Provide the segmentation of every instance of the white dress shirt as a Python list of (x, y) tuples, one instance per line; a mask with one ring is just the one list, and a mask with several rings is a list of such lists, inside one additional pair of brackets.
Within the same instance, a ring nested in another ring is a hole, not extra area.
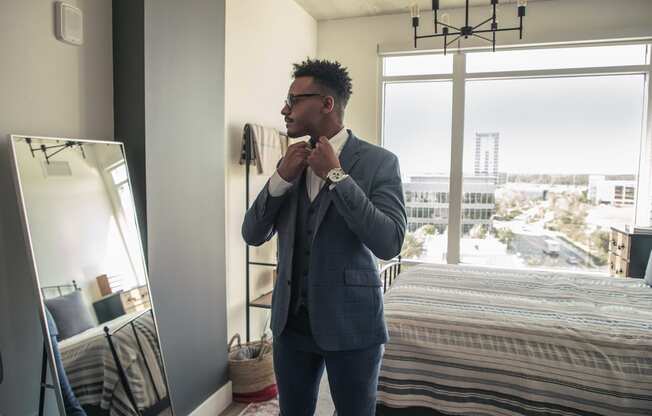
[[(316, 198), (325, 182), (325, 181), (316, 174), (309, 165), (306, 172), (306, 185), (309, 198), (311, 202)], [(294, 184), (286, 181), (278, 174), (278, 170), (276, 170), (270, 179), (268, 191), (271, 196), (274, 197), (282, 196)], [(329, 140), (329, 141), (334, 150), (337, 157), (339, 158), (342, 150), (348, 139), (348, 132), (345, 127)]]

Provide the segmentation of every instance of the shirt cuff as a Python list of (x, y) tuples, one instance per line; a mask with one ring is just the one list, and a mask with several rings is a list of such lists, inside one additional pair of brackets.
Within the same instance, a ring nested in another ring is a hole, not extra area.
[(284, 194), (292, 187), (292, 183), (285, 181), (278, 173), (276, 170), (269, 180), (268, 191), (271, 197), (278, 197)]

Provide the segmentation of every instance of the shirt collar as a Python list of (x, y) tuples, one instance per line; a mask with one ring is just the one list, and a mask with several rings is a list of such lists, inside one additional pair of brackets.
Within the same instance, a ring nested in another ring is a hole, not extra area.
[(336, 135), (332, 137), (329, 141), (334, 150), (336, 155), (339, 157), (343, 148), (347, 141), (349, 136), (348, 132), (346, 128), (342, 128)]

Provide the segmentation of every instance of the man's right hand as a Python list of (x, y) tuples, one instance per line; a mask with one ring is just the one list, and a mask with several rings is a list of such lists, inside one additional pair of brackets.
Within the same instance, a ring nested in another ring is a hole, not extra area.
[(304, 169), (308, 166), (307, 159), (312, 150), (308, 143), (302, 141), (289, 146), (285, 156), (282, 160), (280, 165), (277, 170), (282, 179), (288, 182), (292, 182), (300, 176)]

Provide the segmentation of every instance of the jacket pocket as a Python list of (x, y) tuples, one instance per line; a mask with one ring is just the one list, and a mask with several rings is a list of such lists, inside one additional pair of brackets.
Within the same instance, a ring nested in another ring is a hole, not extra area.
[(345, 285), (350, 286), (361, 286), (378, 287), (382, 286), (378, 271), (371, 269), (349, 269), (344, 271), (344, 281)]

